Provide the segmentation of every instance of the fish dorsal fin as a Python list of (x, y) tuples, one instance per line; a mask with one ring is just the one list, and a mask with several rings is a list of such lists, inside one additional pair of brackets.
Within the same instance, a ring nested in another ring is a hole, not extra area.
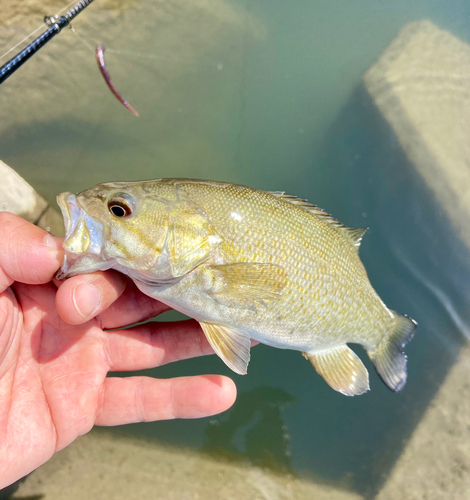
[(355, 247), (358, 252), (359, 250), (362, 239), (368, 228), (350, 228), (346, 226), (343, 226), (340, 230), (349, 237)]
[(274, 196), (290, 203), (306, 211), (315, 216), (320, 218), (325, 222), (336, 229), (350, 240), (358, 252), (359, 250), (360, 244), (364, 235), (368, 228), (351, 228), (343, 224), (336, 219), (324, 210), (316, 205), (310, 203), (306, 200), (301, 198), (286, 194), (280, 191), (267, 192), (273, 196)]

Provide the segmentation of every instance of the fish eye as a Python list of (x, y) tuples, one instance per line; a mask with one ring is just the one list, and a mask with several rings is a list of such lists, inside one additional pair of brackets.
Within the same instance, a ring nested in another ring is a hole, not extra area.
[(110, 200), (108, 202), (108, 208), (111, 213), (118, 218), (124, 218), (130, 216), (133, 212), (134, 207), (132, 201), (123, 196), (115, 196)]

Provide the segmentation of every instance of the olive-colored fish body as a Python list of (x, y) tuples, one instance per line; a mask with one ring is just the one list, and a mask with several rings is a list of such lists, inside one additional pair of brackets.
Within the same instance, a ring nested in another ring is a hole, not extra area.
[(357, 252), (365, 230), (348, 228), (314, 205), (280, 192), (266, 192), (227, 183), (181, 179), (162, 179), (154, 181), (102, 184), (74, 196), (65, 192), (58, 199), (66, 221), (66, 258), (61, 273), (62, 277), (98, 269), (114, 268), (130, 276), (143, 292), (198, 320), (215, 352), (237, 373), (247, 373), (251, 338), (275, 347), (302, 351), (332, 388), (348, 395), (361, 394), (369, 389), (367, 369), (346, 343), (359, 343), (365, 348), (384, 382), (393, 390), (400, 390), (406, 382), (406, 357), (402, 351), (415, 329), (415, 321), (388, 309), (373, 289)]

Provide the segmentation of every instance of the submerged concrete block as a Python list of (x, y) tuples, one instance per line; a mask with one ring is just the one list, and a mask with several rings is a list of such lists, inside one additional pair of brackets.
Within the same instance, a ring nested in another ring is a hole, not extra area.
[(409, 159), (433, 193), (457, 231), (470, 249), (470, 129), (470, 46), (447, 32), (439, 29), (429, 21), (408, 24), (365, 75), (364, 80), (366, 88), (378, 108), (395, 133), (401, 146)]
[[(445, 213), (449, 221), (470, 251), (470, 46), (427, 21), (407, 25), (375, 64), (366, 74), (364, 80), (366, 88), (375, 104), (394, 132), (402, 149), (433, 195), (437, 204)], [(466, 347), (461, 352), (401, 454), (378, 496), (378, 500), (412, 499), (457, 499), (470, 498), (470, 348)]]

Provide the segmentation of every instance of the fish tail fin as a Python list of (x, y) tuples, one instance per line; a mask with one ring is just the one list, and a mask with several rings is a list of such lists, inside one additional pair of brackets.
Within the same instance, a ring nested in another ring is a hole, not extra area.
[(368, 351), (368, 354), (373, 363), (378, 374), (387, 387), (393, 391), (397, 392), (402, 390), (406, 383), (407, 375), (407, 356), (403, 351), (404, 347), (413, 337), (417, 324), (413, 319), (395, 312), (395, 316), (392, 320), (390, 328), (378, 345), (376, 349)]

